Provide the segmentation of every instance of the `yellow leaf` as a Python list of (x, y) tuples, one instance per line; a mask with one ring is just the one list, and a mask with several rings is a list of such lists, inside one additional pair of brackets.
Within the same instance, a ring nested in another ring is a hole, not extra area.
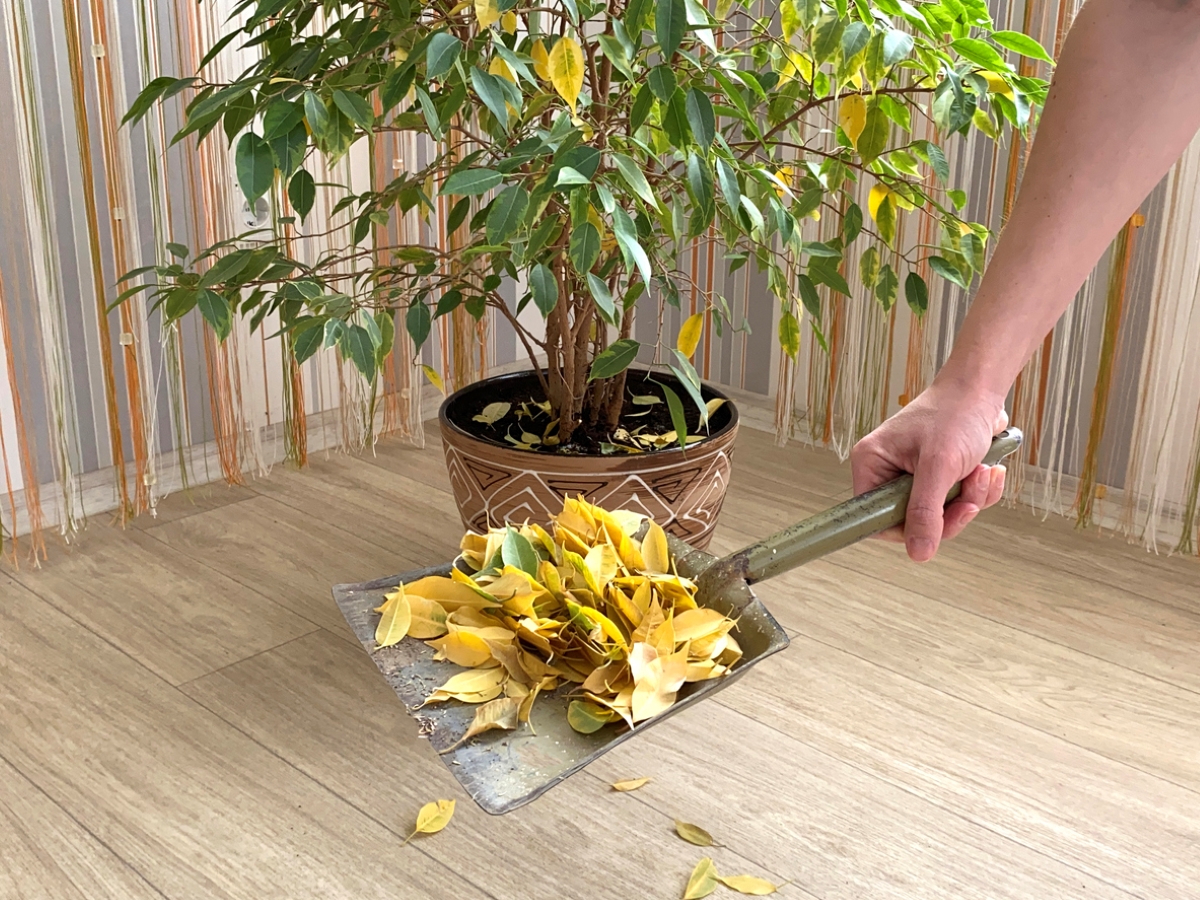
[(641, 777), (641, 778), (619, 781), (611, 785), (612, 789), (619, 792), (632, 792), (642, 787), (652, 780), (648, 777)]
[(556, 91), (574, 111), (578, 97), (583, 85), (584, 75), (584, 58), (580, 45), (569, 37), (562, 37), (554, 45), (549, 54), (548, 61), (550, 80)]
[(710, 833), (696, 825), (679, 820), (675, 820), (675, 828), (678, 835), (686, 841), (697, 846), (706, 847), (714, 846), (714, 841)]
[(670, 574), (670, 558), (667, 540), (665, 532), (656, 522), (650, 521), (647, 531), (642, 543), (642, 554), (645, 565), (645, 571), (656, 574)]
[(717, 870), (711, 858), (705, 857), (693, 869), (683, 896), (683, 900), (699, 900), (712, 894), (719, 884)]
[(549, 57), (542, 40), (538, 39), (534, 43), (531, 49), (530, 54), (533, 60), (534, 70), (538, 77), (545, 81), (551, 81), (551, 75), (549, 65)]
[(998, 73), (991, 71), (985, 70), (978, 73), (984, 77), (987, 82), (990, 93), (1005, 95), (1010, 100), (1014, 98), (1012, 89)]
[(447, 633), (446, 623), (447, 615), (446, 610), (436, 601), (416, 595), (408, 594), (411, 612), (411, 623), (407, 634), (414, 638), (423, 640), (439, 637)]
[(472, 694), (487, 691), (494, 687), (500, 687), (508, 674), (501, 668), (466, 671), (453, 676), (436, 690), (448, 694)]
[(411, 608), (402, 585), (382, 609), (381, 616), (375, 632), (375, 640), (378, 647), (382, 648), (395, 645), (407, 635), (411, 622)]
[(710, 418), (720, 408), (727, 402), (724, 398), (714, 398), (707, 401), (706, 405), (707, 413)]
[(883, 202), (892, 192), (889, 188), (881, 184), (876, 184), (871, 189), (868, 200), (869, 214), (874, 221), (877, 216), (878, 209)]
[(728, 877), (718, 876), (719, 880), (728, 887), (744, 895), (764, 896), (776, 893), (778, 889), (776, 885), (763, 879), (752, 876), (741, 875)]
[(727, 625), (731, 623), (724, 614), (716, 610), (708, 608), (698, 608), (680, 613), (674, 617), (673, 624), (675, 633), (674, 638), (677, 643), (701, 639), (719, 631)]
[(428, 576), (405, 585), (406, 592), (436, 601), (448, 614), (466, 606), (477, 609), (499, 606), (499, 601), (482, 591), (461, 572), (454, 570), (453, 574), (466, 579), (466, 584), (459, 581), (455, 577), (447, 578), (443, 576)]
[(857, 147), (857, 141), (865, 127), (867, 112), (866, 102), (862, 96), (857, 94), (845, 96), (839, 105), (838, 122), (853, 146)]
[(455, 800), (439, 800), (425, 805), (419, 812), (414, 833), (434, 834), (444, 829), (452, 819), (455, 808)]
[(491, 61), (488, 68), (489, 74), (501, 77), (513, 83), (516, 81), (515, 77), (506, 62), (497, 55)]
[(794, 78), (798, 78), (806, 84), (811, 84), (814, 70), (812, 59), (794, 48), (789, 47), (784, 49), (784, 57), (780, 66), (780, 75), (784, 81)]
[(683, 324), (678, 334), (676, 348), (690, 359), (695, 353), (702, 334), (704, 322), (704, 313), (697, 313), (688, 317)]
[(501, 16), (496, 0), (474, 0), (474, 5), (478, 24), (480, 29), (485, 29), (500, 20)]
[(505, 697), (488, 702), (477, 710), (470, 726), (460, 739), (440, 753), (449, 753), (468, 740), (480, 734), (493, 730), (512, 730), (517, 727), (520, 702), (513, 698)]
[(434, 640), (426, 641), (427, 645), (438, 651), (436, 658), (447, 659), (456, 664), (470, 668), (480, 667), (494, 662), (488, 644), (481, 637), (465, 632), (456, 632)]
[(511, 35), (515, 34), (518, 22), (516, 13), (510, 10), (502, 15), (501, 20), (501, 26), (506, 33)]
[(428, 380), (444, 395), (445, 391), (444, 384), (440, 375), (437, 371), (430, 366), (423, 364), (421, 367)]

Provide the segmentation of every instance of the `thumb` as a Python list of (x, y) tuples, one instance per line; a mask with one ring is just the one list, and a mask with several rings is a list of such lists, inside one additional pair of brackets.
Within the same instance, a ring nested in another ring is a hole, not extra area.
[(907, 552), (911, 559), (917, 562), (925, 562), (933, 558), (937, 551), (943, 533), (946, 496), (960, 476), (952, 462), (941, 455), (927, 454), (919, 457), (914, 476), (914, 485), (907, 509), (904, 531)]

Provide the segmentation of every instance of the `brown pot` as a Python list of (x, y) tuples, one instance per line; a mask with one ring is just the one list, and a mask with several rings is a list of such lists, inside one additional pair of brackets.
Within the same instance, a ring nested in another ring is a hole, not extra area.
[[(475, 532), (505, 522), (536, 522), (544, 526), (562, 507), (563, 497), (580, 495), (606, 509), (632, 509), (653, 517), (663, 528), (701, 550), (709, 544), (729, 483), (733, 445), (738, 429), (738, 411), (723, 393), (704, 385), (704, 399), (722, 398), (728, 401), (715, 416), (712, 437), (685, 450), (676, 448), (635, 455), (574, 456), (524, 451), (475, 436), (465, 425), (491, 400), (501, 397), (540, 395), (533, 371), (489, 378), (460, 390), (446, 399), (439, 412), (440, 429), (450, 479), (464, 525)], [(672, 384), (672, 377), (655, 375), (659, 380)]]

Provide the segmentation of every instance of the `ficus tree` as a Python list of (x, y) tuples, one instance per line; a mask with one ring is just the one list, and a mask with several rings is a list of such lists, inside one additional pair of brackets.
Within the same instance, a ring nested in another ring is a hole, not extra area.
[[(778, 5), (730, 0), (490, 0), (243, 0), (195, 76), (157, 78), (141, 92), (126, 119), (136, 122), (156, 103), (181, 94), (187, 101), (183, 137), (234, 144), (238, 182), (250, 203), (273, 191), (280, 214), (270, 228), (194, 252), (171, 244), (176, 262), (134, 272), (125, 295), (145, 290), (170, 321), (196, 308), (222, 338), (239, 315), (256, 327), (274, 313), (290, 350), (302, 362), (323, 347), (335, 347), (373, 382), (399, 322), (419, 348), (442, 315), (505, 316), (527, 349), (557, 423), (557, 445), (568, 445), (579, 427), (616, 427), (624, 398), (626, 369), (640, 351), (631, 329), (635, 308), (679, 303), (681, 290), (693, 288), (679, 260), (688, 242), (706, 235), (723, 242), (731, 269), (749, 264), (765, 272), (770, 294), (754, 301), (779, 305), (779, 341), (794, 357), (804, 317), (822, 342), (818, 285), (847, 296), (846, 266), (857, 266), (863, 286), (887, 309), (901, 296), (920, 315), (929, 290), (917, 266), (965, 287), (984, 264), (987, 228), (960, 218), (967, 196), (946, 183), (950, 174), (942, 143), (975, 129), (994, 139), (1006, 128), (1026, 129), (1046, 95), (1046, 81), (1020, 74), (1015, 56), (1050, 61), (1039, 43), (1019, 32), (996, 30), (984, 0), (782, 0)], [(344, 188), (333, 214), (351, 222), (344, 245), (307, 262), (287, 252), (295, 236), (332, 230), (330, 221), (312, 222), (318, 179), (358, 141), (377, 142), (397, 132), (417, 132), (429, 147), (422, 160), (363, 193)], [(701, 327), (737, 328), (724, 297), (699, 284), (707, 315), (689, 318), (673, 346), (656, 349), (705, 417), (692, 357)], [(255, 51), (257, 60), (227, 84), (205, 77), (209, 60), (234, 41)], [(388, 242), (380, 226), (413, 212), (436, 227), (428, 241)], [(904, 214), (933, 217), (937, 245), (898, 246), (897, 221)], [(532, 331), (518, 314), (532, 303), (545, 326)], [(505, 300), (505, 283), (518, 285), (515, 310)], [(869, 193), (866, 213), (853, 199)]]

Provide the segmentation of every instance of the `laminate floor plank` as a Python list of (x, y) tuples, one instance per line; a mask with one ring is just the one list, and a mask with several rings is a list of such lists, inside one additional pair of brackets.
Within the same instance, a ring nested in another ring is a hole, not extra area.
[[(188, 554), (163, 544), (143, 531), (92, 525), (73, 549), (50, 560), (41, 570), (23, 570), (15, 578), (54, 607), (141, 662), (170, 683), (179, 684), (314, 630), (317, 626), (296, 616), (282, 605), (247, 588)], [(173, 524), (188, 523), (192, 516)]]
[[(569, 896), (593, 900), (680, 896), (693, 864), (708, 852), (728, 874), (750, 870), (769, 877), (773, 874), (739, 856), (734, 847), (702, 851), (675, 837), (671, 818), (611, 789), (593, 775), (583, 772), (532, 804), (502, 817), (490, 817), (475, 807), (425, 741), (419, 738), (414, 724), (366, 654), (320, 632), (193, 682), (183, 688), (191, 697), (403, 837), (423, 804), (438, 798), (454, 798), (458, 804), (452, 825), (438, 836), (414, 838), (432, 856), (500, 900), (556, 900)], [(806, 896), (801, 890), (790, 889), (791, 897)]]
[[(0, 680), (0, 755), (167, 898), (318, 900), (412, 897), (483, 898), (487, 895), (416, 847), (402, 848), (400, 838), (205, 709), (132, 659), (28, 592), (20, 589), (0, 603), (0, 634), (4, 634), (3, 676)], [(53, 833), (41, 837), (43, 847), (52, 845)]]

